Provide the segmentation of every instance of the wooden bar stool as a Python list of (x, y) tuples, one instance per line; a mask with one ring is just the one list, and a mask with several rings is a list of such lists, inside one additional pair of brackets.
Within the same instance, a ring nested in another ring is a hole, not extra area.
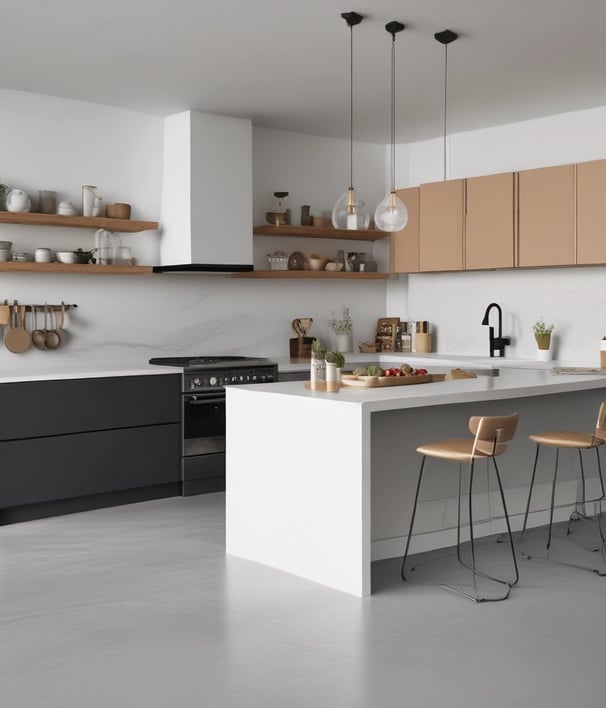
[[(590, 571), (602, 576), (606, 575), (606, 545), (604, 531), (601, 521), (601, 502), (606, 498), (606, 494), (600, 459), (599, 448), (606, 440), (606, 403), (602, 402), (599, 411), (595, 431), (588, 433), (568, 430), (529, 435), (530, 439), (537, 444), (528, 497), (520, 539), (521, 543), (525, 533), (535, 481), (540, 449), (544, 446), (556, 448), (555, 465), (551, 487), (548, 531), (545, 556), (539, 556), (541, 559)], [(588, 551), (600, 552), (602, 567), (589, 566), (555, 559), (549, 557), (553, 535), (552, 531), (555, 502), (555, 494), (558, 475), (559, 451), (562, 449), (574, 449), (578, 451), (580, 477), (580, 492), (569, 520), (566, 534), (566, 538)], [(595, 449), (597, 460), (597, 474), (600, 487), (600, 495), (592, 499), (586, 498), (586, 478), (583, 463), (582, 450)], [(572, 534), (572, 524), (576, 521), (586, 522), (594, 526), (597, 532), (597, 545), (590, 546), (575, 539)], [(586, 504), (600, 504), (597, 513), (593, 515), (586, 515)], [(534, 557), (527, 553), (523, 553), (526, 558)]]
[[(451, 439), (419, 446), (416, 451), (423, 455), (418, 480), (408, 536), (402, 563), (401, 574), (402, 580), (407, 581), (405, 567), (410, 546), (426, 459), (431, 457), (459, 463), (459, 480), (457, 530), (457, 560), (466, 568), (471, 571), (473, 579), (473, 593), (468, 593), (454, 586), (442, 585), (443, 588), (462, 595), (476, 602), (507, 600), (511, 589), (519, 580), (518, 568), (509, 518), (500, 474), (495, 458), (505, 452), (508, 444), (514, 436), (518, 423), (518, 413), (510, 416), (472, 416), (469, 420), (469, 430), (476, 437), (464, 439)], [(488, 574), (478, 569), (476, 563), (476, 552), (473, 525), (473, 503), (474, 467), (476, 460), (487, 459), (487, 468), (492, 461), (505, 517), (513, 565), (513, 580), (504, 580)], [(469, 464), (468, 510), (471, 553), (471, 566), (464, 562), (461, 555), (461, 513), (462, 491), (462, 463)], [(505, 587), (505, 592), (495, 597), (481, 596), (478, 589), (478, 577), (483, 577)]]

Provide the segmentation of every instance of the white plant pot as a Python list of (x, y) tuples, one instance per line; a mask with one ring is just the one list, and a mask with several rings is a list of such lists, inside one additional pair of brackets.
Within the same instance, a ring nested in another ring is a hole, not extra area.
[(352, 352), (352, 337), (351, 333), (342, 333), (335, 335), (335, 348), (337, 352), (343, 353)]
[(551, 349), (537, 349), (537, 361), (551, 361), (552, 357)]

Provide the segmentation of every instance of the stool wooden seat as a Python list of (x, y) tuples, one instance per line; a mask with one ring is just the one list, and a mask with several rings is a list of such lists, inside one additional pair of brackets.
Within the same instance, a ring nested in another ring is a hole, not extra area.
[[(411, 542), (426, 460), (429, 457), (459, 463), (459, 484), (457, 526), (457, 560), (466, 568), (471, 571), (473, 579), (473, 593), (448, 585), (441, 586), (476, 602), (505, 600), (509, 595), (511, 587), (518, 583), (519, 577), (514, 545), (501, 478), (495, 457), (504, 453), (515, 434), (518, 422), (518, 413), (510, 416), (472, 416), (469, 420), (469, 430), (476, 437), (463, 439), (449, 439), (438, 442), (421, 445), (416, 449), (422, 456), (408, 536), (402, 561), (401, 574), (402, 580), (406, 581), (406, 564)], [(513, 580), (504, 580), (490, 575), (478, 569), (476, 563), (476, 552), (473, 525), (473, 507), (472, 500), (475, 462), (481, 459), (492, 461), (505, 517), (513, 565)], [(469, 464), (468, 507), (471, 554), (471, 566), (464, 562), (461, 555), (461, 511), (462, 489), (462, 463)], [(495, 597), (480, 595), (477, 583), (478, 577), (482, 577), (504, 586), (505, 592)]]
[[(586, 515), (586, 505), (592, 503), (598, 504), (606, 498), (606, 491), (601, 466), (599, 450), (606, 440), (606, 402), (601, 402), (595, 429), (592, 433), (566, 430), (533, 434), (528, 437), (537, 445), (520, 541), (523, 539), (526, 529), (535, 482), (540, 450), (542, 446), (556, 448), (555, 464), (551, 487), (548, 532), (545, 556), (539, 556), (542, 559), (594, 572), (599, 575), (606, 575), (606, 547), (605, 536), (601, 521), (601, 508), (596, 515)], [(559, 450), (561, 449), (578, 449), (580, 480), (580, 500), (577, 495), (575, 508), (569, 519), (566, 537), (585, 549), (593, 552), (600, 551), (602, 566), (578, 564), (550, 558), (549, 553), (551, 549), (556, 485), (558, 476)], [(589, 500), (586, 496), (586, 479), (582, 451), (595, 448), (597, 461), (597, 475), (600, 487), (600, 495)], [(589, 546), (575, 539), (572, 535), (572, 523), (579, 520), (591, 523), (597, 529), (597, 539), (595, 546)], [(532, 557), (527, 553), (523, 553), (528, 558)]]

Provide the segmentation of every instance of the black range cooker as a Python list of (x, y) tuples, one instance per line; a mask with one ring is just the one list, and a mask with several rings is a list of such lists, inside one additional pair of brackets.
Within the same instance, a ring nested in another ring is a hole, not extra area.
[(278, 366), (268, 359), (239, 356), (205, 356), (199, 357), (157, 357), (149, 360), (150, 364), (183, 368), (182, 389), (182, 453), (181, 475), (183, 496), (225, 490), (225, 386), (273, 382), (278, 380)]

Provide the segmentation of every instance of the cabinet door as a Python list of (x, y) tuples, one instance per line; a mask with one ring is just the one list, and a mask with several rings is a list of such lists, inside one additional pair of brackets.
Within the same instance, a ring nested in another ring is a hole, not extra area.
[(464, 190), (464, 180), (450, 180), (443, 182), (424, 184), (420, 188), (420, 221), (419, 272), (442, 271), (455, 271), (463, 269)]
[(390, 273), (415, 273), (419, 271), (419, 187), (397, 190), (397, 194), (404, 203), (408, 211), (408, 222), (402, 230), (391, 234), (390, 253)]
[(177, 423), (163, 425), (41, 438), (0, 442), (0, 457), (2, 464), (0, 471), (0, 508), (64, 499), (177, 482), (180, 474), (180, 427)]
[(576, 263), (581, 264), (606, 264), (606, 226), (604, 222), (604, 204), (606, 192), (606, 160), (598, 160), (577, 165), (577, 246)]
[(574, 232), (574, 210), (575, 170), (574, 165), (557, 166), (519, 172), (519, 266), (541, 266), (570, 265), (575, 263)]
[(506, 173), (466, 179), (465, 261), (465, 270), (505, 268), (512, 268), (514, 264), (514, 173)]

